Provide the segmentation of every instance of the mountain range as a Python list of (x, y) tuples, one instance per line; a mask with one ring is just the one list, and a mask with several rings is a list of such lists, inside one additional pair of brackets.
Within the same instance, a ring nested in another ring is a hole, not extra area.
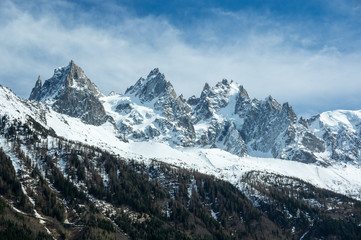
[(280, 104), (271, 96), (261, 100), (250, 97), (242, 85), (224, 78), (213, 87), (206, 83), (199, 97), (193, 96), (187, 99), (177, 94), (173, 86), (157, 68), (153, 69), (146, 78), (141, 78), (121, 95), (114, 92), (104, 95), (72, 60), (68, 66), (55, 69), (52, 77), (43, 83), (39, 76), (28, 100), (19, 98), (8, 88), (0, 86), (1, 148), (1, 171), (6, 170), (0, 179), (1, 200), (0, 209), (6, 217), (1, 222), (0, 233), (9, 234), (5, 229), (17, 229), (17, 224), (24, 224), (24, 231), (32, 231), (24, 219), (31, 219), (38, 227), (30, 235), (39, 238), (74, 239), (80, 237), (86, 239), (110, 238), (128, 239), (271, 239), (331, 239), (357, 239), (361, 234), (361, 158), (360, 154), (361, 134), (361, 111), (340, 110), (325, 112), (307, 119), (299, 118), (288, 103)]
[(28, 99), (45, 103), (57, 112), (81, 119), (85, 123), (99, 126), (107, 121), (113, 124), (123, 141), (145, 141), (166, 142), (171, 145), (184, 147), (195, 146), (203, 148), (218, 148), (239, 156), (259, 156), (297, 161), (306, 163), (331, 164), (335, 161), (352, 162), (356, 164), (360, 164), (360, 134), (361, 128), (360, 111), (337, 111), (324, 113), (309, 119), (298, 118), (289, 103), (279, 104), (271, 95), (263, 100), (251, 99), (243, 86), (225, 79), (211, 87), (206, 83), (199, 97), (194, 96), (185, 100), (182, 95), (178, 96), (172, 85), (157, 68), (152, 70), (146, 78), (141, 78), (123, 94), (113, 93), (107, 96), (101, 93), (97, 86), (88, 79), (81, 68), (72, 61), (68, 66), (56, 69), (53, 77), (47, 80), (42, 84), (39, 78)]

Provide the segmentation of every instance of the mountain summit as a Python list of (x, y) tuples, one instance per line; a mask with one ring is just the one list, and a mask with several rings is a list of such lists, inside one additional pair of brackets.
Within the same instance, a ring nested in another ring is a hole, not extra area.
[[(141, 78), (132, 86), (127, 89), (124, 96), (119, 96), (116, 108), (118, 111), (111, 116), (115, 119), (121, 119), (118, 124), (126, 137), (137, 141), (147, 139), (157, 139), (163, 141), (167, 141), (172, 144), (184, 146), (193, 146), (195, 141), (195, 133), (191, 113), (191, 108), (186, 102), (182, 95), (178, 96), (170, 82), (166, 80), (165, 75), (160, 72), (157, 67), (150, 72), (146, 78)], [(112, 100), (114, 97), (110, 97)]]
[(53, 107), (53, 109), (60, 113), (79, 118), (86, 123), (97, 125), (104, 123), (106, 119), (105, 115), (105, 111), (103, 106), (99, 99), (103, 95), (99, 90), (95, 84), (91, 82), (89, 78), (85, 75), (83, 70), (72, 61), (71, 60), (68, 66), (55, 69), (53, 77), (45, 81), (43, 85), (39, 77), (30, 95), (29, 100), (33, 100), (41, 102), (45, 102)]
[(160, 73), (159, 69), (155, 67), (148, 75), (146, 79), (141, 78), (137, 81), (135, 85), (132, 86), (126, 90), (125, 94), (133, 94), (139, 98), (143, 102), (149, 102), (156, 98), (166, 94), (173, 98), (176, 98), (176, 94), (172, 85), (169, 81), (167, 81), (164, 74)]

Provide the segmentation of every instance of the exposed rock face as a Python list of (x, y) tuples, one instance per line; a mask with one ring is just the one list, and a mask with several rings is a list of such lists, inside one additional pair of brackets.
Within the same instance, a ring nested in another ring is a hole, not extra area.
[(246, 145), (238, 130), (233, 122), (227, 121), (218, 130), (214, 136), (216, 137), (215, 142), (215, 146), (219, 148), (239, 156), (244, 156), (248, 155)]
[[(207, 120), (213, 117), (218, 110), (227, 106), (229, 102), (229, 97), (239, 90), (237, 85), (233, 81), (229, 82), (229, 81), (223, 78), (222, 82), (217, 83), (215, 87), (212, 88), (206, 83), (199, 99), (195, 101), (192, 98), (187, 101), (196, 103), (194, 106), (193, 114), (195, 115), (196, 122)], [(232, 114), (232, 112), (229, 113)]]
[(222, 82), (217, 83), (215, 87), (211, 87), (206, 83), (201, 94), (200, 98), (191, 97), (188, 101), (193, 108), (193, 117), (195, 120), (195, 126), (197, 134), (197, 143), (202, 146), (214, 146), (240, 156), (244, 156), (247, 155), (247, 151), (245, 143), (241, 135), (236, 126), (235, 122), (236, 122), (234, 113), (235, 101), (242, 87), (234, 83), (223, 78)]
[(35, 100), (39, 101), (38, 98), (40, 97), (42, 89), (42, 82), (40, 78), (40, 75), (39, 75), (34, 88), (32, 89), (29, 99), (31, 100)]
[(86, 76), (81, 68), (76, 65), (72, 60), (67, 67), (62, 67), (55, 69), (53, 77), (45, 81), (43, 85), (41, 83), (40, 76), (28, 99), (42, 102), (46, 101), (56, 111), (70, 116), (79, 118), (86, 123), (95, 125), (99, 125), (105, 122), (107, 118), (104, 108), (98, 97), (104, 96), (99, 90)]
[(275, 99), (270, 96), (263, 101), (255, 100), (250, 101), (249, 99), (245, 98), (238, 102), (238, 106), (243, 106), (235, 111), (243, 120), (244, 124), (240, 128), (241, 134), (245, 140), (248, 148), (252, 151), (264, 153), (270, 153), (272, 157), (294, 160), (304, 162), (316, 162), (317, 158), (314, 154), (325, 150), (322, 139), (320, 139), (304, 126), (297, 122), (297, 117), (290, 105), (286, 103), (281, 106)]
[[(199, 138), (198, 142), (202, 145), (216, 144), (215, 139), (223, 139), (224, 131), (219, 130), (226, 126), (231, 126), (227, 132), (232, 132), (232, 141), (224, 143), (222, 149), (226, 150), (238, 155), (242, 156), (248, 153), (255, 155), (273, 157), (305, 162), (316, 162), (318, 158), (314, 155), (325, 150), (323, 140), (314, 135), (307, 127), (297, 122), (297, 117), (292, 108), (288, 103), (281, 105), (274, 99), (271, 96), (262, 101), (255, 99), (251, 100), (243, 86), (237, 84), (232, 81), (223, 80), (212, 87), (206, 84), (201, 94), (200, 98), (191, 97), (188, 101), (194, 109), (193, 113)], [(232, 149), (224, 146), (233, 146)], [(204, 126), (207, 126), (205, 131)]]

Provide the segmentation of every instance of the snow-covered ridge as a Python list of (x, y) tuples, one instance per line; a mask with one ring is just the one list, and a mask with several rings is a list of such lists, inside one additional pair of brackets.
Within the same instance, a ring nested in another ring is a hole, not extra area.
[[(123, 142), (119, 136), (119, 132), (112, 123), (108, 122), (98, 126), (86, 124), (79, 119), (58, 113), (53, 110), (42, 103), (31, 102), (19, 98), (7, 88), (1, 86), (0, 91), (0, 102), (1, 106), (0, 113), (1, 117), (6, 116), (11, 120), (26, 122), (29, 115), (46, 128), (52, 128), (57, 135), (71, 140), (98, 147), (123, 157), (143, 162), (149, 162), (153, 159), (189, 169), (195, 169), (200, 172), (212, 175), (230, 182), (236, 185), (248, 171), (258, 171), (272, 173), (299, 178), (319, 187), (324, 188), (356, 198), (361, 200), (361, 180), (359, 177), (361, 173), (361, 167), (353, 163), (335, 163), (331, 166), (326, 167), (298, 162), (272, 158), (240, 157), (223, 150), (215, 148), (187, 147), (172, 146), (167, 142), (160, 142), (153, 140), (138, 142), (133, 141)], [(106, 101), (127, 102), (127, 97), (113, 95)], [(112, 106), (110, 103), (108, 107)]]
[[(263, 100), (251, 99), (242, 85), (224, 79), (212, 87), (206, 84), (199, 98), (194, 96), (187, 100), (177, 95), (172, 85), (157, 68), (153, 69), (146, 78), (141, 78), (122, 95), (104, 96), (95, 85), (86, 76), (81, 68), (72, 61), (68, 66), (56, 69), (52, 78), (48, 80), (42, 85), (39, 78), (29, 98), (39, 101), (46, 101), (55, 111), (74, 117), (80, 118), (83, 122), (99, 126), (108, 120), (116, 126), (120, 138), (124, 141), (149, 141), (165, 142), (174, 146), (196, 146), (204, 148), (219, 148), (240, 156), (245, 156), (249, 155), (258, 157), (265, 156), (309, 163), (330, 164), (334, 161), (360, 161), (357, 147), (360, 137), (356, 134), (357, 120), (361, 116), (354, 116), (355, 120), (349, 121), (347, 117), (320, 115), (321, 121), (317, 125), (312, 119), (308, 121), (298, 119), (291, 106), (287, 103), (281, 105), (275, 99), (270, 96)], [(336, 139), (341, 135), (348, 139), (330, 140), (329, 135), (338, 135), (331, 138)], [(339, 129), (344, 129), (343, 132), (352, 132), (354, 135), (340, 133)], [(347, 141), (352, 141), (352, 148), (348, 147)]]
[(361, 111), (336, 110), (322, 113), (308, 120), (308, 126), (317, 136), (324, 139), (328, 150), (331, 154), (331, 158), (337, 161), (341, 161), (352, 162), (360, 164), (361, 162), (361, 153), (360, 149), (361, 145)]

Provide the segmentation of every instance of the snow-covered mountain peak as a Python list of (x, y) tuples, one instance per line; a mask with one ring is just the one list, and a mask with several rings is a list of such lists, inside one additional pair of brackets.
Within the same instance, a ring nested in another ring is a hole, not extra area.
[(237, 94), (239, 91), (241, 86), (233, 81), (234, 80), (228, 81), (227, 79), (223, 79), (222, 81), (217, 83), (213, 89), (213, 91), (218, 92), (223, 92), (223, 95), (228, 95), (228, 96)]
[(206, 83), (203, 89), (203, 92), (207, 92), (210, 91), (216, 94), (217, 93), (226, 93), (231, 95), (238, 91), (240, 85), (236, 83), (232, 80), (230, 81), (226, 79), (221, 79), (223, 80), (219, 82), (213, 87), (211, 87)]
[(336, 111), (330, 111), (320, 114), (320, 120), (324, 125), (334, 129), (341, 128), (348, 128), (353, 130), (356, 132), (357, 127), (360, 127), (361, 121), (361, 111), (354, 111), (338, 110)]
[(196, 122), (204, 120), (210, 119), (215, 116), (216, 112), (222, 110), (223, 113), (232, 114), (236, 112), (236, 107), (239, 101), (243, 101), (249, 99), (248, 95), (243, 86), (238, 84), (232, 80), (223, 79), (222, 81), (218, 82), (215, 86), (211, 87), (206, 83), (201, 94), (200, 98), (191, 97), (188, 101), (190, 105), (194, 106), (194, 114), (196, 118)]
[(332, 159), (345, 162), (361, 162), (361, 153), (360, 149), (361, 145), (361, 111), (335, 110), (337, 111), (330, 111), (322, 113), (311, 118), (307, 122), (310, 130), (314, 132), (319, 137), (325, 139), (325, 144), (331, 153)]
[(194, 140), (195, 136), (194, 129), (190, 114), (191, 108), (184, 99), (182, 95), (177, 96), (172, 85), (159, 70), (157, 67), (150, 72), (146, 78), (141, 78), (132, 86), (127, 89), (124, 95), (112, 96), (102, 98), (107, 114), (115, 120), (116, 125), (122, 133), (121, 138), (125, 141), (139, 141), (154, 140), (162, 142), (168, 142), (175, 145), (188, 146), (194, 145)]
[(279, 112), (282, 108), (282, 106), (270, 95), (266, 98), (265, 98), (264, 102), (265, 106), (273, 110), (278, 110)]
[(29, 98), (29, 100), (34, 100), (42, 102), (48, 100), (49, 102), (53, 102), (53, 100), (58, 98), (69, 88), (73, 88), (73, 91), (83, 91), (88, 94), (95, 95), (93, 96), (99, 97), (103, 96), (103, 95), (94, 83), (91, 82), (84, 73), (84, 71), (71, 60), (68, 66), (56, 68), (54, 71), (53, 77), (45, 81), (43, 86), (39, 76), (34, 88), (33, 88)]
[(207, 83), (206, 82), (203, 88), (202, 92), (208, 91), (210, 89), (210, 85)]
[(135, 85), (132, 86), (126, 90), (125, 94), (132, 95), (140, 99), (142, 103), (146, 102), (150, 102), (157, 98), (166, 98), (170, 97), (175, 99), (177, 97), (173, 87), (171, 83), (167, 81), (164, 74), (160, 73), (159, 69), (155, 67), (149, 74), (146, 79), (141, 78), (137, 81)]
[(155, 69), (151, 70), (147, 77), (147, 79), (153, 78), (157, 76), (158, 75), (163, 75), (163, 76), (165, 75), (161, 73), (159, 69), (160, 68), (153, 68)]
[(51, 106), (60, 113), (63, 113), (73, 117), (80, 117), (84, 122), (97, 125), (104, 123), (105, 119), (105, 112), (103, 107), (98, 98), (104, 96), (100, 91), (95, 84), (91, 82), (89, 78), (85, 75), (83, 70), (72, 61), (70, 61), (69, 65), (65, 67), (60, 67), (54, 70), (54, 75), (42, 85), (39, 77), (33, 89), (32, 90), (29, 99), (41, 102), (45, 102)]
[(221, 99), (225, 100), (232, 96), (236, 95), (240, 95), (248, 99), (248, 95), (243, 86), (237, 83), (232, 80), (230, 81), (226, 79), (221, 80), (223, 81), (218, 82), (215, 86), (211, 87), (206, 82), (201, 93), (200, 99), (206, 99), (204, 98), (212, 99), (216, 101)]
[(340, 131), (347, 130), (354, 133), (359, 133), (361, 129), (361, 111), (341, 110), (336, 110), (334, 111), (330, 111), (324, 112), (313, 117), (308, 120), (309, 128), (317, 132), (319, 130), (326, 129), (335, 133)]

